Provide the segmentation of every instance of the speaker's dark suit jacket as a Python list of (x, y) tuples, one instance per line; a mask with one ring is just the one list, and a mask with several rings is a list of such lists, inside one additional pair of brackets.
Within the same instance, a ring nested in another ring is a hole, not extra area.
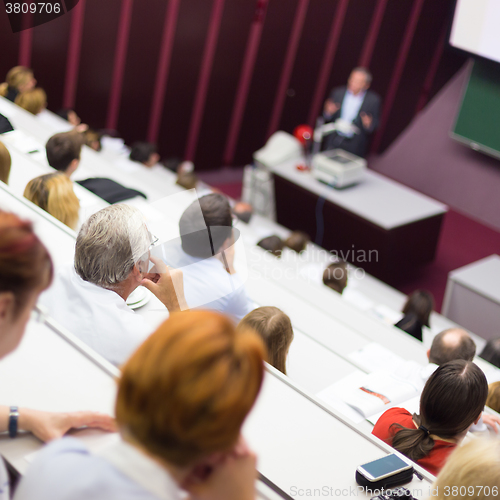
[[(343, 138), (334, 133), (326, 137), (325, 142), (325, 149), (341, 148), (358, 156), (364, 157), (369, 140), (369, 137), (377, 128), (379, 124), (380, 105), (381, 101), (379, 95), (370, 90), (367, 90), (363, 101), (357, 116), (352, 123), (361, 131), (350, 138)], [(340, 118), (342, 109), (342, 105), (347, 89), (345, 85), (332, 90), (329, 99), (341, 106), (337, 112), (330, 116), (324, 114), (325, 122), (333, 122)], [(372, 121), (370, 127), (365, 128), (361, 119), (361, 113), (365, 113), (372, 116)]]

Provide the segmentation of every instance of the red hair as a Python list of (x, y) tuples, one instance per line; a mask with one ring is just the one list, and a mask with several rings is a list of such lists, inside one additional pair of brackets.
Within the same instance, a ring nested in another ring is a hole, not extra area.
[(236, 444), (243, 421), (250, 410), (259, 392), (263, 378), (264, 345), (256, 333), (250, 330), (236, 333), (233, 323), (221, 314), (205, 311), (188, 311), (171, 315), (141, 346), (123, 367), (116, 405), (116, 416), (119, 426), (150, 453), (178, 466), (187, 466), (212, 453), (227, 450)]
[(0, 211), (0, 292), (12, 292), (16, 300), (16, 311), (22, 309), (28, 294), (36, 290), (41, 291), (49, 286), (52, 280), (53, 272), (52, 260), (47, 250), (35, 234), (31, 223), (22, 220), (14, 214)]

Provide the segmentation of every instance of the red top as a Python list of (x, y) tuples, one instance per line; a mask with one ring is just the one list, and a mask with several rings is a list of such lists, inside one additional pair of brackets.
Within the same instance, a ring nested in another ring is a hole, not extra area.
[[(392, 424), (396, 423), (411, 429), (415, 428), (411, 414), (405, 409), (396, 407), (388, 410), (383, 413), (375, 425), (372, 434), (383, 440), (390, 445), (392, 444), (392, 438), (399, 430), (390, 428)], [(449, 455), (457, 445), (452, 443), (441, 440), (435, 440), (433, 448), (428, 455), (415, 462), (433, 474), (437, 475), (445, 463)]]

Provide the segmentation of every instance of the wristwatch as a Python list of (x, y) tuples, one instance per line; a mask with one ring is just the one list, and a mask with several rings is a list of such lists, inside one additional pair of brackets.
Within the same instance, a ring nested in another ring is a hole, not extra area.
[(10, 438), (14, 438), (17, 436), (18, 428), (18, 420), (19, 414), (18, 407), (16, 406), (11, 406), (10, 408), (8, 425), (8, 429)]

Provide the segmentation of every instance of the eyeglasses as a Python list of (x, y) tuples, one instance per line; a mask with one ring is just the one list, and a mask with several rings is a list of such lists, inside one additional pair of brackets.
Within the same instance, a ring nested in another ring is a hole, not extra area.
[(155, 245), (159, 242), (159, 238), (155, 236), (151, 233), (149, 231), (149, 234), (151, 242), (149, 247), (148, 250), (151, 251)]

